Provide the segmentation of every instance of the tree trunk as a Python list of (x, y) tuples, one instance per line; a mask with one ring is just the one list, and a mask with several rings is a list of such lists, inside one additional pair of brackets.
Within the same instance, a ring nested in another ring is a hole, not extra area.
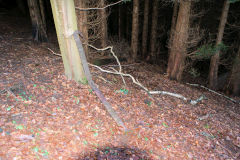
[(233, 77), (234, 80), (233, 85), (233, 95), (238, 96), (240, 95), (240, 45), (239, 47), (237, 57), (236, 56), (235, 62), (234, 64), (232, 73), (234, 74)]
[[(87, 11), (83, 11), (77, 10), (77, 15), (78, 29), (82, 34), (83, 35), (82, 42), (84, 43), (88, 43), (88, 33), (87, 16)], [(75, 3), (77, 7), (82, 8), (86, 8), (86, 1), (84, 0), (75, 0)], [(83, 44), (83, 47), (87, 58), (88, 60), (88, 46)]]
[(42, 18), (40, 9), (39, 2), (38, 0), (28, 0), (28, 5), (31, 19), (32, 25), (32, 31), (33, 39), (38, 42), (46, 42), (47, 40), (46, 28), (44, 27), (45, 23)]
[(132, 27), (131, 42), (131, 47), (132, 61), (136, 61), (137, 57), (138, 49), (138, 29), (139, 13), (139, 0), (133, 0), (133, 6), (132, 21)]
[(43, 0), (39, 0), (40, 11), (43, 24), (44, 29), (47, 30), (46, 19), (46, 17), (45, 12), (46, 14), (44, 4)]
[(174, 61), (173, 63), (174, 55), (176, 55), (172, 52), (171, 51), (172, 41), (174, 36), (176, 25), (177, 19), (178, 9), (178, 5), (179, 7), (178, 1), (174, 1), (174, 5), (172, 18), (171, 25), (170, 35), (168, 43), (168, 48), (169, 48), (168, 52), (169, 56), (168, 61), (168, 65), (169, 67), (167, 69), (167, 75), (170, 75), (173, 65)]
[(149, 0), (145, 0), (144, 7), (144, 19), (143, 26), (142, 41), (142, 57), (143, 59), (146, 55), (147, 51), (147, 47), (148, 43), (147, 44), (148, 36), (148, 22), (149, 6)]
[[(218, 73), (219, 57), (220, 51), (217, 51), (214, 56), (212, 56), (210, 64), (209, 79), (209, 87), (213, 89), (216, 89), (217, 83)], [(229, 11), (230, 3), (228, 0), (225, 0), (222, 11), (222, 13), (218, 30), (218, 33), (216, 42), (216, 46), (223, 42), (222, 41), (222, 40), (224, 32), (225, 25), (227, 21), (228, 11)]]
[(59, 44), (63, 61), (64, 65), (65, 73), (68, 78), (69, 79), (73, 79), (77, 82), (87, 83), (85, 76), (84, 70), (83, 69), (82, 64), (74, 38), (72, 34), (77, 30), (77, 21), (75, 9), (74, 2), (73, 0), (50, 0), (52, 9), (53, 16)]
[(122, 23), (123, 19), (122, 10), (122, 5), (119, 5), (118, 8), (118, 37), (120, 41), (123, 37), (123, 21)]
[[(102, 9), (98, 12), (100, 12), (101, 18), (101, 47), (103, 48), (107, 46), (107, 41), (108, 37), (107, 32), (107, 17), (106, 10), (104, 9)], [(105, 5), (105, 0), (100, 0), (100, 7), (104, 7)]]
[[(150, 59), (152, 60), (156, 60), (156, 46), (157, 36), (157, 32), (158, 16), (158, 0), (153, 0), (153, 10), (152, 17), (151, 32), (150, 47)], [(148, 59), (149, 61), (149, 58)]]
[(180, 4), (177, 21), (176, 25), (175, 34), (174, 32), (173, 42), (171, 45), (171, 51), (170, 55), (173, 54), (173, 63), (168, 64), (168, 70), (170, 71), (169, 78), (172, 79), (179, 81), (181, 80), (185, 64), (186, 53), (188, 34), (190, 14), (191, 6), (191, 1), (189, 0), (182, 0), (180, 3)]
[(228, 93), (232, 93), (233, 95), (238, 96), (240, 95), (240, 44), (239, 46), (238, 52), (237, 54), (233, 64), (231, 73), (228, 84), (226, 87), (225, 91)]
[(131, 21), (130, 23), (131, 20), (130, 15), (128, 12), (125, 12), (126, 18), (126, 25), (125, 29), (126, 33), (126, 39), (129, 41), (131, 41), (131, 34), (130, 29), (131, 23), (130, 25)]

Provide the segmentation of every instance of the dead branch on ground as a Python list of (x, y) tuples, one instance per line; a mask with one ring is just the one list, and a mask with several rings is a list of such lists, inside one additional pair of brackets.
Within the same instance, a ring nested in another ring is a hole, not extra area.
[(215, 94), (223, 97), (235, 103), (236, 103), (240, 104), (240, 102), (238, 102), (235, 100), (229, 97), (219, 93), (204, 86), (203, 85), (195, 84), (185, 83), (191, 86), (200, 87), (209, 91), (210, 92), (211, 92)]
[(150, 91), (144, 86), (136, 79), (131, 75), (129, 74), (122, 73), (122, 67), (118, 58), (114, 52), (113, 51), (113, 47), (111, 46), (105, 47), (107, 48), (100, 49), (95, 47), (95, 46), (89, 44), (85, 44), (88, 46), (98, 51), (104, 51), (109, 49), (113, 56), (116, 60), (119, 66), (119, 71), (115, 71), (117, 70), (112, 71), (106, 70), (96, 65), (95, 65), (88, 63), (89, 65), (94, 67), (98, 69), (103, 72), (112, 74), (119, 75), (122, 77), (124, 83), (125, 85), (125, 81), (123, 77), (127, 77), (131, 78), (132, 82), (140, 87), (148, 93), (151, 94), (160, 94), (172, 96), (183, 100), (185, 101), (189, 101), (192, 105), (198, 104), (197, 103), (204, 99), (204, 96), (202, 96), (196, 100), (192, 100), (187, 98), (180, 94), (173, 93), (165, 91)]

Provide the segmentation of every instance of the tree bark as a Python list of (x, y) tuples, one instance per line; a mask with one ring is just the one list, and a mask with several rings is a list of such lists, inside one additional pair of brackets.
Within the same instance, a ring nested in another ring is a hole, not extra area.
[(172, 17), (171, 26), (170, 35), (168, 43), (168, 48), (169, 48), (168, 52), (169, 56), (168, 61), (168, 65), (169, 67), (167, 69), (167, 75), (170, 75), (173, 65), (174, 61), (173, 63), (174, 55), (176, 55), (172, 52), (171, 51), (171, 47), (173, 42), (172, 41), (174, 36), (176, 25), (177, 19), (178, 9), (178, 5), (179, 7), (178, 1), (174, 1), (173, 13)]
[[(104, 9), (102, 9), (98, 12), (100, 12), (101, 18), (101, 47), (103, 48), (107, 46), (107, 41), (108, 37), (107, 32), (107, 17), (106, 10)], [(105, 5), (105, 0), (100, 0), (100, 7), (104, 7)]]
[(46, 31), (45, 22), (42, 21), (44, 20), (41, 14), (39, 2), (38, 0), (28, 0), (28, 5), (31, 19), (32, 25), (32, 31), (33, 39), (38, 42), (46, 42), (47, 40), (47, 36)]
[(239, 47), (237, 57), (236, 56), (235, 62), (234, 64), (232, 73), (234, 74), (233, 77), (234, 80), (233, 85), (233, 95), (238, 96), (240, 95), (240, 45)]
[[(210, 64), (209, 79), (209, 87), (212, 89), (216, 89), (217, 84), (218, 72), (218, 68), (220, 55), (220, 51), (217, 51), (214, 56), (212, 56)], [(225, 25), (227, 21), (228, 11), (229, 11), (230, 3), (228, 0), (225, 0), (224, 3), (222, 11), (222, 13), (218, 30), (218, 33), (216, 43), (216, 47), (221, 43), (222, 43), (223, 36), (224, 32)]]
[(189, 22), (190, 16), (191, 5), (191, 1), (189, 0), (182, 0), (180, 3), (180, 4), (177, 21), (176, 25), (175, 34), (174, 32), (173, 42), (171, 45), (171, 51), (170, 56), (171, 54), (175, 55), (173, 57), (172, 63), (168, 64), (168, 67), (170, 67), (168, 70), (170, 71), (169, 78), (172, 79), (179, 81), (181, 80), (183, 71), (184, 70), (186, 54), (187, 47), (186, 44), (188, 37)]
[(236, 96), (239, 96), (240, 94), (240, 46), (239, 44), (239, 48), (235, 59), (234, 60), (233, 66), (232, 67), (231, 74), (229, 78), (229, 80), (227, 84), (228, 84), (225, 89), (225, 90), (227, 93), (231, 93)]
[[(88, 46), (86, 44), (88, 44), (88, 33), (87, 16), (87, 11), (83, 11), (77, 10), (77, 15), (78, 29), (81, 33), (83, 37), (82, 38), (83, 43), (87, 43), (82, 45), (84, 46), (83, 47), (87, 58), (88, 60)], [(80, 8), (86, 8), (86, 0), (75, 0), (75, 5)]]
[(131, 47), (132, 61), (136, 61), (137, 57), (138, 49), (138, 32), (139, 10), (139, 0), (133, 0), (133, 6), (132, 21), (132, 27), (131, 42)]
[(45, 13), (46, 13), (43, 0), (39, 0), (40, 11), (43, 24), (44, 29), (47, 30), (46, 20), (46, 16)]
[(146, 55), (147, 51), (147, 47), (148, 43), (147, 44), (148, 36), (148, 23), (149, 7), (149, 0), (145, 0), (144, 7), (144, 19), (143, 26), (142, 41), (142, 57), (143, 59)]
[(74, 79), (77, 83), (81, 82), (83, 83), (87, 83), (87, 82), (83, 68), (81, 59), (79, 55), (77, 46), (74, 39), (73, 34), (77, 29), (77, 21), (75, 9), (74, 2), (73, 0), (50, 0), (51, 4), (54, 21), (58, 39), (58, 41), (62, 57), (65, 71), (65, 75), (66, 75), (68, 79)]
[(152, 60), (156, 60), (156, 46), (157, 36), (157, 32), (158, 16), (158, 0), (153, 0), (153, 10), (152, 17), (151, 32), (150, 47), (150, 59)]
[(123, 37), (123, 20), (122, 9), (122, 5), (119, 5), (118, 8), (118, 37), (120, 41)]

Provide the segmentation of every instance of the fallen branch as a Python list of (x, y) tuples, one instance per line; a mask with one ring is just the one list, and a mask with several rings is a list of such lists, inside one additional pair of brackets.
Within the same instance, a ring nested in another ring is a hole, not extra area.
[(210, 92), (214, 93), (215, 94), (223, 97), (235, 103), (236, 103), (240, 104), (240, 103), (233, 99), (229, 97), (219, 93), (204, 86), (203, 85), (195, 84), (185, 83), (191, 86), (200, 87), (209, 91)]
[[(120, 75), (124, 84), (125, 87), (126, 85), (126, 83), (124, 77), (121, 75)], [(116, 72), (118, 71), (112, 67), (110, 68)]]
[(124, 84), (126, 85), (125, 81), (123, 77), (123, 76), (131, 78), (133, 83), (139, 86), (143, 89), (150, 94), (158, 94), (169, 95), (177, 98), (182, 99), (186, 101), (191, 101), (189, 102), (193, 105), (195, 105), (206, 97), (202, 96), (196, 100), (187, 99), (187, 98), (179, 94), (163, 91), (150, 91), (145, 87), (136, 79), (131, 75), (129, 74), (122, 73), (122, 67), (118, 58), (114, 52), (113, 51), (113, 47), (111, 46), (105, 47), (107, 48), (100, 49), (95, 47), (95, 46), (89, 44), (83, 43), (86, 45), (98, 51), (104, 51), (110, 49), (110, 51), (116, 60), (118, 64), (119, 68), (119, 71), (116, 71), (116, 70), (112, 68), (115, 72), (107, 70), (105, 70), (100, 67), (99, 66), (88, 63), (89, 65), (94, 67), (98, 69), (103, 72), (118, 75), (120, 75), (122, 79)]
[(126, 131), (128, 130), (121, 119), (119, 118), (117, 114), (112, 107), (110, 103), (108, 103), (108, 102), (104, 96), (101, 92), (97, 87), (93, 81), (91, 75), (87, 62), (84, 50), (83, 49), (82, 43), (79, 37), (79, 31), (75, 31), (73, 34), (73, 36), (75, 40), (79, 53), (79, 55), (82, 61), (83, 68), (85, 72), (86, 77), (88, 81), (88, 83), (104, 105), (106, 109), (112, 117), (117, 123), (120, 126)]
[(55, 53), (52, 49), (48, 48), (47, 49), (53, 54), (61, 57), (61, 54), (59, 54)]
[[(124, 85), (125, 83), (125, 81), (123, 77), (127, 77), (131, 78), (132, 82), (140, 87), (145, 91), (150, 94), (160, 94), (172, 96), (183, 100), (185, 101), (189, 101), (192, 105), (196, 105), (198, 103), (202, 100), (205, 99), (205, 96), (201, 95), (198, 99), (194, 100), (189, 99), (180, 94), (173, 93), (165, 91), (150, 91), (144, 86), (136, 79), (131, 75), (129, 74), (122, 73), (122, 67), (118, 58), (113, 51), (113, 47), (111, 46), (106, 47), (101, 49), (89, 44), (83, 43), (84, 44), (98, 51), (104, 51), (110, 49), (110, 51), (116, 60), (118, 64), (119, 68), (119, 71), (114, 70), (114, 72), (112, 71), (107, 70), (103, 69), (100, 67), (99, 66), (88, 63), (87, 62), (87, 60), (85, 60), (86, 64), (87, 64), (100, 70), (100, 71), (111, 74), (120, 75), (122, 77)], [(49, 49), (55, 55), (60, 56), (62, 55), (57, 54), (51, 50)], [(78, 34), (80, 33), (78, 32), (79, 33), (75, 33), (72, 35)], [(89, 70), (88, 66), (84, 66), (88, 68), (88, 70)], [(84, 52), (82, 49), (81, 52)], [(78, 36), (79, 42), (80, 40)], [(82, 57), (81, 58), (83, 61)], [(90, 70), (89, 73), (90, 75)], [(76, 39), (75, 40), (76, 42)]]
[[(103, 48), (98, 48), (94, 46), (89, 44), (83, 43), (84, 44), (98, 51), (104, 51), (110, 49), (110, 51), (113, 56), (116, 60), (118, 64), (119, 68), (119, 71), (117, 72), (122, 73), (122, 67), (118, 58), (115, 54), (113, 50), (113, 48), (114, 47), (110, 46)], [(125, 86), (126, 86), (125, 80), (124, 79), (122, 75), (120, 74), (121, 77)], [(112, 68), (112, 69), (116, 71), (116, 70)]]
[(135, 80), (135, 79), (132, 75), (118, 72), (108, 71), (110, 70), (105, 70), (100, 67), (99, 66), (88, 63), (89, 65), (94, 67), (98, 69), (103, 72), (117, 75), (121, 75), (126, 77), (130, 77), (131, 78), (133, 83), (139, 86), (143, 89), (148, 92), (148, 89), (141, 84), (138, 80)]
[(146, 91), (147, 93), (152, 94), (159, 94), (168, 95), (181, 99), (185, 101), (189, 101), (192, 105), (195, 105), (205, 98), (203, 95), (199, 98), (196, 100), (192, 100), (185, 97), (180, 94), (173, 93), (164, 91), (150, 91), (145, 87), (137, 80), (135, 80), (135, 79), (132, 75), (123, 73), (120, 73), (116, 71), (115, 72), (107, 70), (105, 70), (100, 67), (99, 66), (88, 63), (89, 65), (94, 67), (98, 69), (103, 72), (117, 75), (121, 75), (126, 77), (130, 77), (131, 78), (133, 83), (137, 85)]

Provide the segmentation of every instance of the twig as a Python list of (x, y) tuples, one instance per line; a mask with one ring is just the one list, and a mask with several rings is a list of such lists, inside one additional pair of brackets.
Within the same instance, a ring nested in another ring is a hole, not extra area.
[(122, 2), (124, 2), (124, 0), (120, 0), (116, 2), (105, 6), (101, 8), (84, 8), (74, 7), (77, 9), (81, 11), (85, 11), (94, 10), (102, 10), (114, 5), (118, 4)]
[(53, 54), (61, 57), (61, 54), (59, 54), (55, 53), (52, 49), (48, 48), (47, 49)]
[(240, 103), (233, 99), (229, 97), (219, 93), (204, 86), (203, 85), (195, 84), (185, 83), (191, 86), (200, 87), (205, 89), (208, 90), (208, 91), (220, 96), (221, 96), (235, 103), (236, 103), (240, 104)]
[(103, 72), (117, 75), (121, 75), (126, 77), (130, 77), (132, 79), (133, 83), (139, 86), (143, 89), (148, 92), (148, 89), (142, 85), (139, 81), (135, 80), (135, 79), (132, 75), (118, 72), (116, 72), (105, 70), (100, 67), (99, 66), (88, 63), (89, 65), (94, 67), (98, 69)]
[(97, 77), (108, 83), (112, 84), (113, 83), (107, 80), (101, 76), (98, 75)]
[[(95, 46), (89, 44), (83, 43), (84, 44), (85, 44), (90, 47), (98, 51), (104, 51), (110, 49), (110, 51), (113, 56), (116, 60), (118, 64), (119, 68), (119, 71), (117, 72), (122, 73), (122, 67), (118, 58), (115, 54), (113, 50), (113, 46), (109, 46), (101, 49), (100, 48), (96, 48)], [(125, 80), (124, 79), (122, 75), (120, 73), (121, 78), (122, 77), (124, 85), (126, 86)]]
[[(120, 75), (124, 84), (125, 87), (126, 85), (126, 83), (124, 77), (121, 75)], [(116, 72), (118, 71), (112, 67), (110, 68)]]

